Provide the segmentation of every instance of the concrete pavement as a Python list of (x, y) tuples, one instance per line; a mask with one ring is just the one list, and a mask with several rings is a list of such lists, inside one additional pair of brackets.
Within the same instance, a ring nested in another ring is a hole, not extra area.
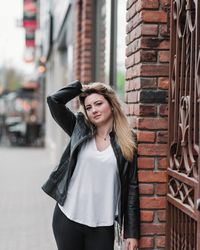
[(51, 226), (52, 215), (55, 202), (44, 193), (41, 189), (41, 185), (43, 184), (51, 170), (51, 167), (48, 161), (49, 156), (47, 150), (43, 149), (19, 148), (0, 148), (0, 227), (0, 250), (56, 250), (56, 247), (53, 236)]

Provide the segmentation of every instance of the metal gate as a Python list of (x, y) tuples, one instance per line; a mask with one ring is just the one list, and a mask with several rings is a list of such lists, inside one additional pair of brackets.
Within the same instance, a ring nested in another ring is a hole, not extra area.
[(196, 200), (200, 197), (199, 178), (199, 171), (200, 161), (199, 157), (200, 143), (200, 51), (200, 0), (171, 0), (171, 22), (170, 26), (171, 32), (171, 52), (170, 75), (169, 104), (169, 148), (168, 189), (167, 200), (168, 204), (167, 219), (167, 249), (174, 250), (200, 250), (200, 225), (199, 216), (200, 212), (196, 211)]

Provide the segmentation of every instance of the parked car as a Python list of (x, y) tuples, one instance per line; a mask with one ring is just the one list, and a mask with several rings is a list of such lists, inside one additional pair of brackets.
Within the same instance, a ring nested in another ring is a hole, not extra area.
[(12, 117), (7, 117), (5, 121), (6, 131), (7, 136), (11, 145), (16, 146), (21, 146), (26, 145), (26, 124), (20, 116)]

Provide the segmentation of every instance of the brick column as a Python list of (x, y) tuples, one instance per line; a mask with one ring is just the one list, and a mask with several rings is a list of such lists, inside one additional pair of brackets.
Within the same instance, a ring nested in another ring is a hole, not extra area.
[(92, 59), (93, 61), (92, 52), (92, 41), (93, 36), (92, 25), (92, 0), (79, 0), (76, 4), (76, 17), (75, 36), (74, 57), (74, 72), (75, 78), (80, 80), (81, 82), (86, 83), (91, 82), (92, 80)]
[[(75, 35), (74, 58), (74, 73), (75, 79), (79, 80), (83, 83), (87, 83), (92, 81), (92, 59), (93, 61), (92, 54), (92, 40), (93, 36), (92, 29), (92, 0), (79, 0), (76, 4), (76, 12), (75, 19), (76, 17)], [(78, 109), (79, 105), (79, 103), (77, 97), (72, 103), (74, 111)]]
[(168, 67), (169, 57), (169, 0), (127, 0), (127, 48), (126, 53), (127, 57), (126, 62), (126, 94), (127, 114), (134, 129), (136, 130), (138, 139), (138, 163), (139, 171), (140, 193), (141, 217), (142, 222), (141, 227), (142, 238), (139, 246), (144, 249), (165, 249), (166, 206), (167, 176), (166, 172), (167, 164), (167, 130), (168, 126), (167, 115), (167, 102), (169, 65)]
[(92, 81), (92, 2), (94, 1), (90, 0), (82, 0), (82, 21), (81, 25), (82, 29), (81, 40), (81, 79), (82, 82), (87, 83)]
[(75, 79), (80, 79), (81, 75), (81, 39), (82, 29), (81, 25), (82, 15), (82, 0), (78, 0), (76, 4), (75, 15), (75, 39), (74, 54), (74, 58), (73, 62), (74, 66), (74, 73)]

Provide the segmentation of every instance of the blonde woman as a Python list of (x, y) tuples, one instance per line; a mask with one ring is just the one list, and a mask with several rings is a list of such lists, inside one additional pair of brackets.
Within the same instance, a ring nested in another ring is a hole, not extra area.
[[(108, 85), (100, 83), (92, 83), (88, 85), (83, 85), (78, 81), (74, 81), (47, 98), (48, 104), (52, 115), (55, 120), (71, 138), (69, 143), (61, 158), (59, 165), (51, 174), (48, 180), (43, 186), (43, 190), (49, 195), (57, 201), (53, 218), (53, 230), (58, 250), (114, 250), (114, 222), (117, 222), (125, 240), (125, 250), (132, 250), (138, 249), (138, 240), (140, 236), (140, 222), (139, 197), (137, 175), (137, 166), (136, 145), (135, 138), (129, 126), (115, 91)], [(66, 107), (66, 103), (78, 96), (83, 110), (75, 114)]]

